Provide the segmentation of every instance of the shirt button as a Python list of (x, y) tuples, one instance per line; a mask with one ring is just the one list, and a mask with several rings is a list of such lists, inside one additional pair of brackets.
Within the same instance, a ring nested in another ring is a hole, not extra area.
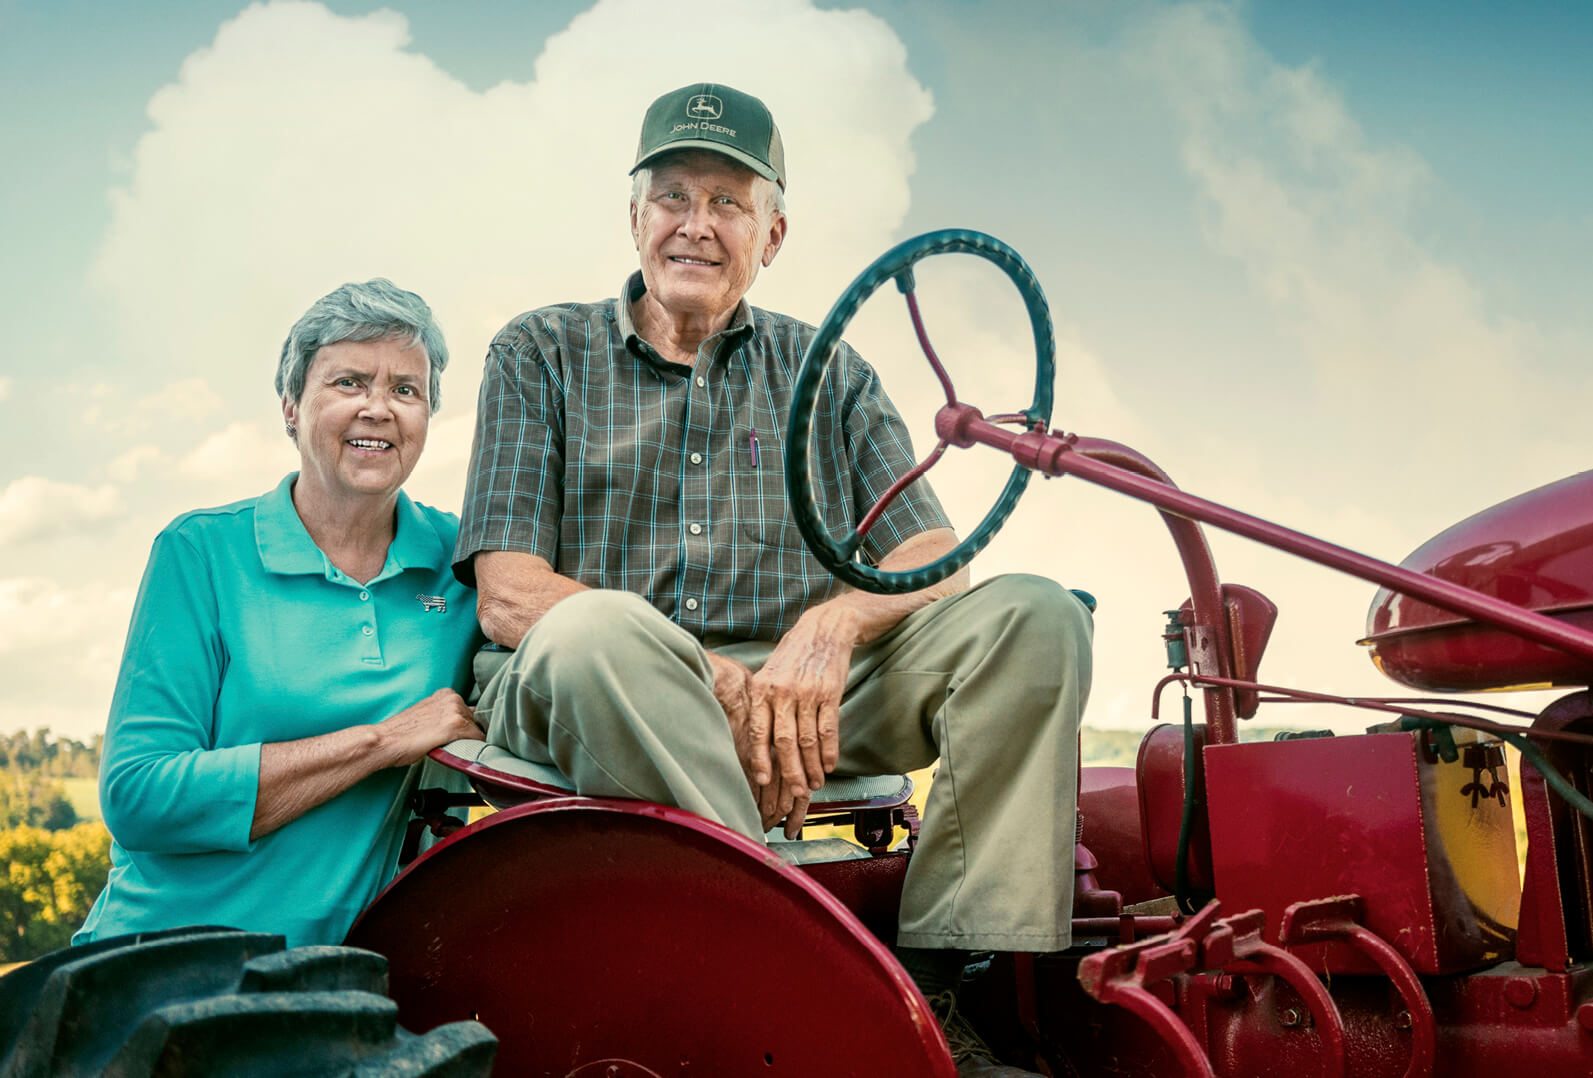
[(685, 606), (688, 611), (695, 611), (698, 607), (698, 601), (694, 598), (688, 598), (685, 602)]
[(371, 636), (374, 630), (371, 626), (367, 625), (362, 627), (362, 634), (366, 636)]
[(368, 600), (370, 596), (368, 592), (363, 590), (359, 594), (359, 598), (363, 601)]
[(695, 465), (700, 465), (703, 459), (701, 453), (693, 452), (690, 456), (690, 462)]
[(689, 525), (689, 530), (692, 535), (700, 535), (703, 530), (701, 523), (693, 523)]
[(695, 378), (695, 382), (696, 386), (701, 387), (705, 387), (705, 378), (699, 375)]

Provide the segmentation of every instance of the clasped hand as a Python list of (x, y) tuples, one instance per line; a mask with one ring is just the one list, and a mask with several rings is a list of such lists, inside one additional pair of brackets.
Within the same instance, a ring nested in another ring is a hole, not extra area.
[(787, 839), (798, 836), (813, 792), (823, 786), (825, 775), (835, 768), (839, 754), (839, 711), (856, 635), (854, 622), (843, 612), (810, 611), (780, 640), (762, 667), (754, 674), (745, 665), (712, 652), (707, 653), (715, 674), (714, 693), (731, 727), (739, 760), (758, 805), (765, 831), (783, 820)]

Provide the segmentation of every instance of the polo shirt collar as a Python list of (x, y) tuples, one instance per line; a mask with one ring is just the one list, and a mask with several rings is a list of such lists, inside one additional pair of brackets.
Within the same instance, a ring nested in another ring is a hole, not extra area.
[[(311, 539), (292, 502), (292, 489), (299, 473), (291, 472), (271, 491), (261, 497), (256, 504), (255, 527), (257, 545), (264, 569), (274, 573), (325, 575), (330, 581), (343, 578)], [(399, 491), (395, 509), (396, 529), (383, 568), (371, 584), (411, 568), (439, 570), (447, 566), (450, 552), (429, 520), (404, 492)]]
[[(657, 351), (649, 345), (645, 348), (639, 347), (646, 343), (638, 334), (631, 313), (631, 306), (647, 292), (641, 270), (631, 272), (619, 293), (619, 297), (615, 302), (615, 317), (618, 330), (628, 350), (652, 362), (658, 362)], [(732, 339), (751, 329), (752, 323), (751, 308), (743, 296), (738, 304), (727, 327), (714, 336), (724, 340)]]

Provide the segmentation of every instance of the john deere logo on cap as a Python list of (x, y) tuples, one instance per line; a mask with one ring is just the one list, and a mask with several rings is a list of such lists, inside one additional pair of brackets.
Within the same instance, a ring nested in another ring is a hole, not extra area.
[(719, 97), (706, 94), (700, 94), (689, 98), (686, 109), (687, 115), (693, 118), (710, 119), (719, 119), (723, 110), (723, 103)]

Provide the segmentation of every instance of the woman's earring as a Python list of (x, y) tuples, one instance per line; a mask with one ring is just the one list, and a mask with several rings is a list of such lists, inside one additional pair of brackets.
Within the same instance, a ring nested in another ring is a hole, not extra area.
[(290, 423), (285, 425), (285, 433), (291, 438), (296, 436), (297, 431), (295, 425)]

